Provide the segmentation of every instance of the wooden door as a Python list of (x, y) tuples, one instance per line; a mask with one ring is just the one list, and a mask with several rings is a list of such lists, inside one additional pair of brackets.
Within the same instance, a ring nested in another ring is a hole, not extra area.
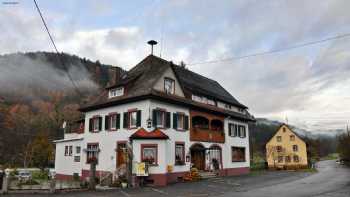
[(199, 170), (205, 170), (205, 155), (204, 151), (200, 150), (193, 150), (191, 154), (191, 162), (195, 165), (193, 166)]
[(117, 157), (116, 155), (117, 161), (117, 168), (126, 163), (126, 144), (124, 143), (118, 143), (117, 146), (117, 152), (116, 150)]

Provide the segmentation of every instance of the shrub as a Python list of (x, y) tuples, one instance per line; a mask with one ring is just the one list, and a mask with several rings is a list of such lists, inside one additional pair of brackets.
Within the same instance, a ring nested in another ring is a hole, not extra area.
[(45, 171), (36, 171), (32, 172), (32, 179), (37, 180), (48, 180), (49, 174), (47, 170), (43, 170)]

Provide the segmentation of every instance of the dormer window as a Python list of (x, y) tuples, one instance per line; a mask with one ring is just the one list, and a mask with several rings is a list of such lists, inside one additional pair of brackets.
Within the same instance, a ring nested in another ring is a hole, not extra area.
[(174, 94), (175, 92), (175, 80), (174, 80), (170, 78), (164, 78), (164, 89), (165, 93), (170, 94)]
[(117, 97), (119, 96), (123, 96), (124, 94), (124, 87), (117, 87), (119, 88), (114, 88), (110, 90), (109, 91), (109, 98)]

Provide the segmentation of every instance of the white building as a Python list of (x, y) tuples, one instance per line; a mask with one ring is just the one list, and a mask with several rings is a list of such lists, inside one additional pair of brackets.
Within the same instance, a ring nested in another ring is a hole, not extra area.
[(89, 177), (90, 161), (92, 157), (98, 159), (97, 170), (97, 175), (114, 171), (126, 162), (123, 152), (126, 146), (132, 153), (133, 163), (142, 162), (149, 162), (149, 175), (146, 180), (156, 185), (164, 185), (182, 179), (186, 173), (190, 171), (191, 165), (202, 171), (215, 170), (221, 176), (241, 174), (249, 172), (249, 141), (248, 122), (254, 120), (247, 111), (247, 107), (240, 103), (217, 82), (195, 73), (183, 67), (179, 66), (155, 56), (150, 55), (129, 71), (118, 79), (116, 84), (110, 86), (96, 99), (80, 109), (85, 113), (85, 121), (81, 121), (82, 126), (75, 133), (65, 133), (64, 139), (55, 141), (56, 145), (56, 155), (55, 166), (58, 179), (71, 178), (75, 172), (82, 178)]

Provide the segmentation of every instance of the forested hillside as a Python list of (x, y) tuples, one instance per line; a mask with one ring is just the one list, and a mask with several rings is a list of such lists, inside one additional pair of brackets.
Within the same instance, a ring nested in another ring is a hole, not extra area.
[[(19, 53), (0, 56), (0, 160), (0, 164), (5, 164), (13, 166), (36, 165), (35, 155), (42, 154), (42, 149), (49, 146), (53, 140), (62, 137), (62, 124), (64, 120), (68, 121), (78, 119), (81, 115), (77, 110), (82, 103), (92, 97), (98, 94), (109, 82), (112, 83), (115, 75), (125, 72), (118, 67), (101, 64), (99, 61), (93, 62), (87, 59), (63, 53), (58, 56), (56, 53), (40, 52), (34, 53)], [(80, 93), (76, 91), (68, 77), (68, 72), (78, 88)]]

